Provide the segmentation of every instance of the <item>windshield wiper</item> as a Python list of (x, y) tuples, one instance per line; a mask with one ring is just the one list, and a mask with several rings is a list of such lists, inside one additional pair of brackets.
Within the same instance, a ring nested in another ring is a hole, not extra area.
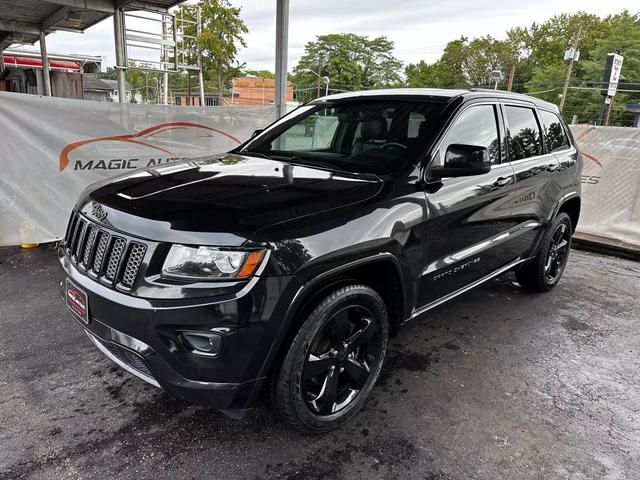
[(238, 153), (249, 156), (255, 156), (266, 159), (270, 160), (274, 160), (274, 159), (263, 153), (254, 151), (242, 151)]
[(288, 162), (300, 164), (306, 166), (316, 166), (323, 167), (330, 170), (336, 170), (345, 171), (345, 170), (333, 164), (331, 164), (321, 161), (314, 159), (306, 160), (299, 156), (294, 156), (289, 158)]

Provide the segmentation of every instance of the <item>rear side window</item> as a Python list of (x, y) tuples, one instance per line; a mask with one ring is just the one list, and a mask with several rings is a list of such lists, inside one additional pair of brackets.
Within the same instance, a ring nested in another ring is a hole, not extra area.
[(544, 154), (543, 152), (540, 129), (536, 119), (534, 110), (526, 107), (506, 106), (505, 110), (508, 127), (508, 139), (510, 155), (510, 160), (515, 161)]
[(568, 148), (570, 145), (566, 132), (559, 117), (555, 114), (547, 111), (539, 111), (541, 121), (544, 129), (546, 146), (548, 151), (552, 152)]

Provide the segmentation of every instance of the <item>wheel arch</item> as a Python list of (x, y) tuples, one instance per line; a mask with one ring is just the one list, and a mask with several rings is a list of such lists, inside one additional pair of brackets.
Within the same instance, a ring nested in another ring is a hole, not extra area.
[(568, 214), (570, 218), (572, 227), (572, 233), (575, 233), (580, 214), (581, 204), (581, 200), (579, 196), (574, 196), (567, 199), (560, 204), (558, 208), (557, 213), (563, 212)]
[(374, 289), (382, 298), (388, 311), (391, 335), (395, 334), (406, 317), (407, 309), (407, 294), (401, 264), (393, 254), (386, 252), (382, 252), (356, 260), (348, 262), (340, 266), (324, 272), (302, 285), (296, 294), (284, 317), (273, 348), (263, 366), (263, 376), (271, 377), (277, 369), (285, 356), (287, 346), (295, 335), (306, 314), (325, 296), (331, 291), (350, 283), (360, 283)]

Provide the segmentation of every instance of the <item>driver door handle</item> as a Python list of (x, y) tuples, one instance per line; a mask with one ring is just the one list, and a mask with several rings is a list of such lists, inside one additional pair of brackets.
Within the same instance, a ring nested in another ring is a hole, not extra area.
[(503, 187), (511, 183), (512, 181), (512, 177), (499, 177), (494, 183), (493, 185), (496, 187)]

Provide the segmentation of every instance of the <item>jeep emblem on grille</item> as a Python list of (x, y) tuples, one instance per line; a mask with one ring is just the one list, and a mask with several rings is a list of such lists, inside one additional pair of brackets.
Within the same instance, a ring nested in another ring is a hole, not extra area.
[(108, 213), (104, 211), (100, 204), (96, 203), (97, 202), (92, 202), (90, 206), (90, 215), (98, 221), (100, 222), (104, 222), (108, 214)]

